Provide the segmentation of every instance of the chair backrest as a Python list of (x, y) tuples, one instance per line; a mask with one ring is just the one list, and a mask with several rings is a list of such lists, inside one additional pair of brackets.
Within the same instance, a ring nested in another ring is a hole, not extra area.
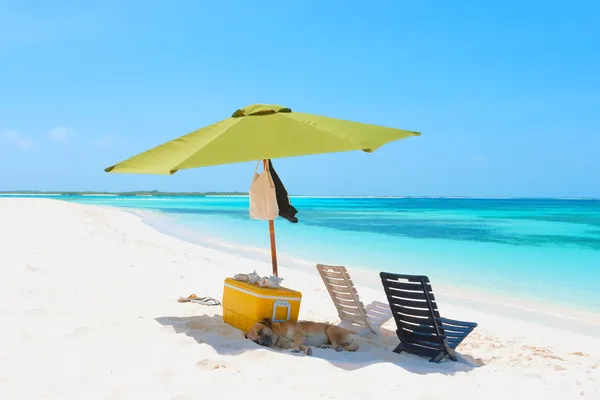
[(430, 282), (427, 276), (415, 275), (404, 275), (381, 272), (380, 275), (384, 289), (398, 329), (398, 336), (405, 341), (427, 345), (435, 342), (437, 347), (442, 344), (445, 339), (445, 334), (440, 321), (440, 316)]
[(318, 263), (317, 268), (319, 272), (338, 312), (339, 317), (343, 321), (353, 320), (358, 327), (365, 327), (373, 330), (363, 303), (362, 303), (345, 267), (343, 266), (331, 266)]

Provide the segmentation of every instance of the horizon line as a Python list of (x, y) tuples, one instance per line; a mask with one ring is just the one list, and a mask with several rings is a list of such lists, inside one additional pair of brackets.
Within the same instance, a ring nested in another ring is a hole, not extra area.
[[(48, 191), (25, 190), (21, 191), (0, 191), (0, 196), (38, 195), (75, 196), (129, 196), (134, 197), (163, 196), (176, 195), (183, 196), (188, 195), (192, 197), (247, 197), (250, 195), (246, 192), (228, 191), (186, 192), (151, 190), (115, 191)], [(574, 196), (502, 196), (434, 195), (351, 195), (347, 194), (341, 195), (312, 195), (290, 194), (289, 197), (304, 198), (372, 198), (377, 199), (392, 198), (399, 199), (403, 198), (424, 199), (433, 199), (437, 198), (452, 199), (494, 199), (498, 200), (505, 199), (542, 199), (565, 200), (600, 200), (600, 197)], [(152, 195), (152, 192), (157, 192), (161, 194)]]

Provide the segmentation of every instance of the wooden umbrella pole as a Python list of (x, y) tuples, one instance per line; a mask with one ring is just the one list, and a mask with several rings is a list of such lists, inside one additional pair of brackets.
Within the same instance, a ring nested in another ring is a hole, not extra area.
[(271, 249), (272, 265), (273, 275), (278, 276), (278, 266), (277, 261), (276, 246), (275, 241), (274, 222), (273, 220), (269, 220), (270, 239)]
[[(272, 268), (274, 276), (278, 276), (277, 256), (275, 239), (274, 224), (274, 220), (269, 220), (270, 242), (271, 248)], [(267, 170), (268, 168), (268, 160), (263, 160), (264, 169)]]

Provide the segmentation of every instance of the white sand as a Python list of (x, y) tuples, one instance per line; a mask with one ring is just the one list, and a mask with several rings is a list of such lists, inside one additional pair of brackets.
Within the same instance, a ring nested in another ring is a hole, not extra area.
[[(526, 320), (497, 315), (481, 306), (479, 311), (440, 301), (441, 311), (450, 318), (478, 321), (480, 326), (458, 349), (465, 361), (434, 364), (415, 356), (390, 352), (396, 344), (393, 320), (386, 324), (387, 336), (362, 339), (360, 351), (353, 353), (316, 349), (312, 357), (263, 348), (243, 338), (242, 332), (221, 322), (221, 308), (177, 303), (177, 296), (191, 294), (221, 298), (223, 279), (238, 272), (269, 273), (270, 266), (192, 244), (162, 234), (143, 224), (137, 216), (112, 208), (81, 205), (46, 199), (0, 199), (0, 399), (191, 399), (228, 398), (341, 399), (393, 397), (405, 399), (562, 399), (581, 398), (600, 399), (600, 337), (578, 335), (576, 321), (563, 331)], [(281, 266), (280, 272), (285, 284), (304, 293), (300, 318), (337, 322), (337, 314), (319, 278), (313, 271), (297, 271)], [(383, 291), (360, 286), (362, 273), (353, 274), (363, 301), (384, 300)]]

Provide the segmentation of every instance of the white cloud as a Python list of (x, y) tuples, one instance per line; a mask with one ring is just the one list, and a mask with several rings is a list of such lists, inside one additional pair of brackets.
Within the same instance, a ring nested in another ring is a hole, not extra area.
[(70, 129), (62, 126), (58, 126), (48, 132), (47, 135), (48, 138), (54, 141), (66, 141), (73, 132), (74, 131)]
[(32, 147), (34, 145), (34, 141), (26, 136), (22, 134), (17, 131), (11, 130), (7, 130), (9, 131), (4, 131), (0, 133), (0, 137), (4, 139), (15, 146), (24, 149)]

